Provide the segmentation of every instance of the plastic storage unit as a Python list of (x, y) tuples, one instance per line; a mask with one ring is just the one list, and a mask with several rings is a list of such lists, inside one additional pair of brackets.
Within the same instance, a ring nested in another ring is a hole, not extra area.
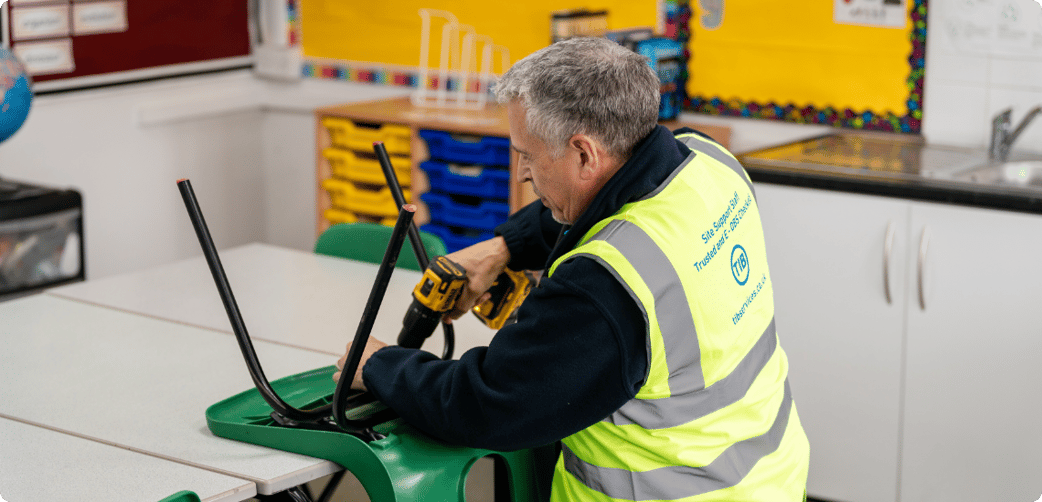
[(332, 224), (365, 221), (393, 225), (397, 210), (382, 171), (373, 151), (373, 143), (379, 141), (384, 143), (407, 200), (411, 200), (409, 189), (412, 182), (412, 174), (410, 153), (411, 131), (407, 125), (370, 123), (338, 117), (322, 117), (319, 122), (326, 138), (318, 153), (319, 161), (325, 164), (326, 173), (319, 181), (320, 188), (327, 193), (321, 195), (330, 201), (329, 207), (322, 212), (320, 217), (324, 220), (320, 226), (327, 227)]
[(492, 237), (495, 226), (506, 220), (510, 212), (510, 153), (509, 140), (503, 137), (463, 135), (434, 130), (420, 130), (419, 135), (426, 143), (430, 159), (420, 165), (429, 179), (430, 191), (420, 196), (429, 210), (430, 222), (422, 228), (442, 238), (449, 253)]
[(0, 179), (0, 300), (14, 297), (29, 292), (85, 278), (82, 199), (78, 191), (57, 189)]

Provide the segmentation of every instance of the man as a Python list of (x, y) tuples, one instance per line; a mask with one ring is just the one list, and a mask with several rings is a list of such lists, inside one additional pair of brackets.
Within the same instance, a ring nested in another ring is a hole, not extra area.
[(431, 353), (370, 342), (354, 386), (368, 389), (417, 428), (448, 442), (497, 450), (510, 450), (563, 442), (552, 485), (552, 500), (739, 500), (792, 501), (804, 499), (809, 451), (787, 384), (787, 360), (774, 331), (772, 292), (759, 216), (749, 178), (734, 158), (711, 139), (689, 130), (675, 137), (657, 122), (659, 81), (644, 58), (605, 39), (571, 39), (540, 50), (514, 65), (496, 86), (497, 98), (507, 104), (512, 148), (517, 152), (518, 181), (531, 183), (540, 200), (520, 210), (496, 230), (498, 237), (448, 255), (467, 270), (470, 286), (453, 318), (477, 304), (504, 267), (547, 271), (518, 312), (517, 322), (498, 331), (489, 346), (470, 350), (457, 361), (440, 361)]

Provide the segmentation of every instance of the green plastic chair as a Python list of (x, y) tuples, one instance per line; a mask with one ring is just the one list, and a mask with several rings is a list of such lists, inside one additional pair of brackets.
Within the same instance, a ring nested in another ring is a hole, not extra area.
[(158, 502), (200, 502), (200, 499), (197, 494), (191, 491), (184, 490), (186, 491), (181, 491), (167, 497)]
[[(378, 264), (382, 261), (392, 232), (392, 227), (368, 222), (334, 224), (318, 237), (313, 251), (318, 254), (357, 260)], [(436, 235), (420, 230), (420, 235), (429, 257), (444, 255), (447, 251), (443, 240)], [(410, 245), (407, 240), (398, 258), (397, 267), (421, 271)]]
[[(539, 459), (556, 458), (553, 445), (519, 451), (503, 452), (449, 445), (428, 436), (397, 419), (374, 427), (386, 438), (368, 442), (346, 433), (278, 426), (271, 417), (271, 410), (255, 387), (217, 403), (205, 410), (208, 427), (217, 436), (324, 459), (337, 463), (355, 476), (373, 502), (466, 502), (465, 491), (466, 479), (474, 462), (486, 456), (498, 457), (505, 471), (506, 488), (503, 492), (512, 502), (537, 502), (548, 497), (550, 484), (549, 469), (542, 473)], [(331, 402), (335, 386), (332, 375), (337, 368), (330, 366), (271, 381), (272, 388), (293, 406), (308, 409)]]

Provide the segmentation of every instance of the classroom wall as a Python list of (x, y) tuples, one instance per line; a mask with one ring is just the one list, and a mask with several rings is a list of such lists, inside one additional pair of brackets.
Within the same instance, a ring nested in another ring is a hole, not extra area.
[[(929, 3), (925, 84), (923, 134), (929, 142), (986, 148), (990, 137), (991, 117), (1012, 105), (1015, 125), (1031, 107), (1042, 104), (1042, 8), (1033, 0), (934, 0)], [(1028, 127), (1013, 148), (1042, 152), (1042, 119)]]
[(312, 114), (314, 107), (361, 99), (374, 99), (403, 93), (400, 89), (310, 81), (286, 84), (257, 79), (248, 70), (211, 75), (181, 78), (36, 97), (25, 125), (9, 140), (0, 145), (0, 177), (81, 191), (84, 199), (86, 255), (88, 279), (138, 270), (198, 255), (199, 246), (175, 184), (179, 178), (191, 179), (218, 249), (259, 241), (308, 250), (314, 243), (314, 128)]
[(188, 106), (184, 103), (198, 97), (236, 97), (249, 74), (213, 76), (203, 79), (172, 79), (154, 83), (36, 97), (25, 125), (8, 141), (0, 145), (0, 177), (81, 190), (84, 200), (87, 270), (89, 277), (99, 277), (118, 272), (140, 269), (184, 257), (195, 243), (175, 183), (178, 178), (191, 178), (215, 235), (215, 241), (224, 246), (252, 241), (262, 233), (262, 222), (251, 215), (261, 212), (259, 196), (264, 181), (254, 166), (260, 164), (261, 111), (250, 109), (210, 109), (216, 101), (202, 102), (199, 116), (191, 120), (162, 120), (161, 114)]

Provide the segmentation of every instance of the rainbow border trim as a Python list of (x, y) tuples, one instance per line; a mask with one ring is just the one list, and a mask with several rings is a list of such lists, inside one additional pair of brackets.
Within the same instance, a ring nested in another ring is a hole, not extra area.
[[(726, 100), (719, 97), (685, 96), (684, 103), (685, 110), (703, 114), (767, 119), (806, 124), (819, 124), (856, 129), (909, 133), (919, 133), (921, 129), (927, 5), (928, 0), (913, 0), (911, 15), (913, 28), (911, 33), (912, 51), (908, 58), (910, 72), (905, 82), (909, 92), (907, 103), (909, 111), (907, 115), (899, 116), (892, 113), (878, 114), (869, 110), (859, 111), (848, 109), (841, 110), (830, 107), (821, 109), (811, 106), (801, 107), (791, 104), (745, 102), (737, 99)], [(691, 12), (688, 0), (681, 0), (676, 39), (686, 47), (690, 36), (689, 24)], [(682, 89), (686, 89), (688, 49), (684, 49), (685, 71), (682, 77)]]
[[(361, 62), (326, 60), (309, 60), (305, 58), (302, 67), (302, 76), (306, 78), (316, 78), (363, 83), (390, 85), (402, 87), (417, 88), (419, 79), (419, 71), (409, 69), (393, 69), (369, 63)], [(448, 78), (448, 91), (456, 91), (460, 85), (457, 78)], [(428, 77), (428, 89), (433, 90), (437, 88), (438, 76)], [(479, 92), (479, 86), (477, 81), (471, 81), (469, 92)]]
[(352, 62), (318, 61), (305, 59), (302, 65), (302, 77), (376, 84), (390, 85), (415, 88), (418, 78), (416, 71), (398, 71), (381, 68), (365, 63), (357, 64)]

